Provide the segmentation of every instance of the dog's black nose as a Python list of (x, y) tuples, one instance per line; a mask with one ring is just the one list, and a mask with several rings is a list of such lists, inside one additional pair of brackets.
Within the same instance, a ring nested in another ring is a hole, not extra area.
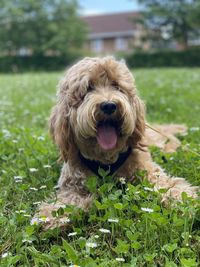
[(115, 112), (117, 108), (117, 105), (113, 102), (102, 102), (100, 106), (100, 108), (104, 113), (109, 115)]

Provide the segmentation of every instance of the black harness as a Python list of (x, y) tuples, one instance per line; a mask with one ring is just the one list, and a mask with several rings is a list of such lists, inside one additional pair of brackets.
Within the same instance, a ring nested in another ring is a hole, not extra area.
[(94, 173), (98, 176), (100, 176), (99, 173), (99, 169), (103, 169), (105, 172), (109, 171), (109, 175), (111, 175), (112, 176), (123, 164), (127, 159), (131, 153), (132, 150), (130, 146), (127, 151), (119, 154), (117, 161), (112, 164), (104, 164), (98, 161), (87, 159), (79, 152), (79, 156), (82, 163), (86, 166)]

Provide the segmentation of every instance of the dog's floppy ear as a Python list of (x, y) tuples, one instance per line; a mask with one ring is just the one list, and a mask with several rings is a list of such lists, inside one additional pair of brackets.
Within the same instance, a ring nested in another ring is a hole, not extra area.
[(130, 138), (130, 143), (131, 147), (139, 147), (143, 144), (141, 142), (144, 136), (145, 130), (145, 106), (142, 100), (136, 95), (134, 95), (134, 96), (132, 99), (132, 106), (135, 110), (136, 108), (136, 118), (135, 127), (132, 135)]
[[(63, 92), (61, 87), (58, 93), (58, 98), (57, 103), (53, 109), (50, 117), (49, 124), (50, 133), (54, 141), (60, 150), (61, 155), (61, 159), (65, 161), (65, 163), (68, 159), (70, 154), (73, 152), (74, 144), (71, 131), (71, 127), (69, 121), (69, 105), (68, 107), (66, 92)], [(61, 84), (58, 85), (61, 86)]]

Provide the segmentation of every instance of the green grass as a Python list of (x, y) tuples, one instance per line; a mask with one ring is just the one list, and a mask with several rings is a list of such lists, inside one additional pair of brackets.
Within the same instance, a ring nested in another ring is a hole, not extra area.
[[(160, 195), (151, 190), (151, 186), (146, 181), (132, 185), (115, 184), (110, 176), (99, 179), (91, 176), (88, 180), (88, 188), (96, 195), (94, 203), (88, 215), (75, 208), (67, 207), (71, 223), (71, 228), (64, 230), (58, 229), (42, 232), (40, 226), (30, 225), (30, 221), (36, 209), (36, 202), (44, 200), (51, 194), (59, 176), (61, 166), (57, 164), (58, 153), (48, 135), (47, 122), (51, 108), (55, 100), (55, 86), (62, 73), (29, 73), (25, 74), (0, 75), (0, 221), (0, 256), (0, 266), (69, 266), (75, 264), (86, 267), (101, 266), (163, 266), (168, 267), (181, 266), (185, 267), (200, 266), (200, 221), (199, 200), (192, 200), (183, 195), (183, 204), (164, 207), (160, 200)], [(160, 69), (144, 70), (134, 71), (138, 89), (147, 106), (147, 117), (150, 122), (166, 123), (173, 122), (186, 124), (189, 128), (188, 135), (180, 138), (184, 148), (186, 144), (190, 150), (180, 148), (175, 154), (165, 154), (152, 147), (153, 158), (171, 174), (185, 177), (195, 185), (200, 185), (200, 145), (199, 141), (200, 137), (200, 104), (200, 69)], [(100, 232), (101, 228), (109, 230), (108, 234)], [(137, 173), (139, 181), (145, 173)], [(63, 213), (62, 208), (56, 216)], [(31, 172), (31, 168), (36, 168), (35, 172)], [(118, 219), (111, 223), (109, 219)], [(151, 209), (146, 211), (141, 208)], [(68, 235), (77, 232), (73, 235)]]

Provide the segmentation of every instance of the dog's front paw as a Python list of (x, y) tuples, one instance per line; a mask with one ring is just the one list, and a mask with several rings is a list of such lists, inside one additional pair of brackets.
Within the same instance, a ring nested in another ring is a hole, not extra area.
[(43, 229), (45, 230), (52, 229), (59, 227), (60, 228), (64, 228), (69, 227), (70, 223), (70, 219), (68, 218), (67, 214), (64, 213), (64, 214), (57, 216), (58, 215), (57, 213), (60, 208), (64, 208), (66, 206), (60, 203), (51, 203), (53, 204), (45, 203), (46, 202), (42, 203), (40, 207), (39, 206), (39, 211), (35, 215), (31, 221), (31, 224), (41, 224)]

